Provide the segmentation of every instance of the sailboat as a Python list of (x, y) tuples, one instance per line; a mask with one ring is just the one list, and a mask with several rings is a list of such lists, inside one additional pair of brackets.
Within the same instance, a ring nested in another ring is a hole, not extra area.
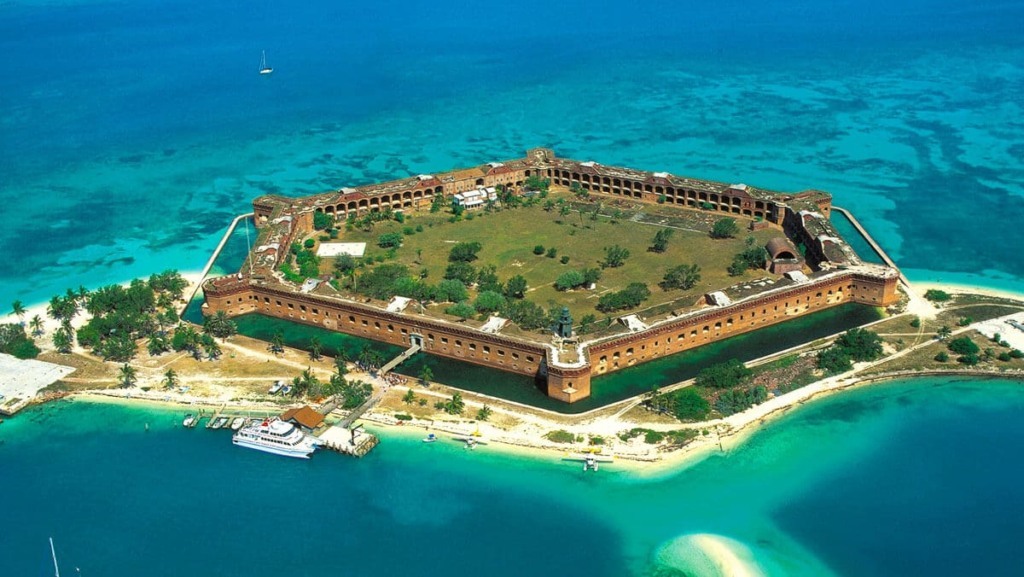
[(265, 51), (263, 51), (262, 54), (261, 62), (259, 70), (259, 74), (264, 75), (268, 75), (273, 72), (273, 68), (268, 66), (266, 62), (266, 58)]

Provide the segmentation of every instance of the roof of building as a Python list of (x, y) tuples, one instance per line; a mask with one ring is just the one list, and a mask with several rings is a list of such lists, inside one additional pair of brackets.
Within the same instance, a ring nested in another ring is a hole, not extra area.
[(289, 421), (309, 429), (314, 429), (324, 422), (325, 416), (307, 405), (302, 407), (289, 409), (280, 415), (281, 421)]
[(799, 253), (789, 240), (783, 237), (775, 237), (768, 241), (766, 245), (766, 249), (771, 259), (785, 258), (792, 259), (798, 258)]

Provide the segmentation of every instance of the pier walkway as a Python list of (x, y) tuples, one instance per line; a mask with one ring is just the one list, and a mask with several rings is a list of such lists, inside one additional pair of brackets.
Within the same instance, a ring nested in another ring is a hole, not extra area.
[(349, 429), (355, 421), (359, 419), (364, 414), (378, 404), (384, 395), (386, 391), (380, 390), (359, 406), (351, 411), (338, 425), (343, 428)]
[(192, 301), (209, 272), (239, 223), (244, 219), (253, 217), (255, 213), (249, 212), (235, 217), (210, 257), (201, 272), (196, 284), (191, 292), (188, 296), (182, 309), (178, 313), (182, 314), (187, 306)]
[(413, 355), (421, 350), (421, 346), (418, 344), (413, 344), (411, 347), (386, 364), (380, 369), (379, 374), (382, 377), (406, 360)]

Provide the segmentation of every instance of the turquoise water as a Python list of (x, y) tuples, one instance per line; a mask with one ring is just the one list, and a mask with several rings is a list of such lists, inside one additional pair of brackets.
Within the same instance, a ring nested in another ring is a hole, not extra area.
[[(0, 79), (0, 200), (5, 208), (0, 238), (12, 261), (0, 271), (0, 302), (40, 302), (74, 284), (93, 287), (168, 268), (199, 269), (232, 216), (249, 209), (252, 197), (268, 192), (296, 195), (518, 156), (528, 147), (550, 145), (563, 155), (788, 190), (823, 188), (854, 212), (913, 278), (948, 281), (965, 277), (987, 286), (1022, 290), (1024, 217), (1021, 112), (1024, 52), (1018, 27), (1024, 11), (1021, 1), (965, 3), (949, 0), (912, 0), (823, 3), (794, 0), (778, 3), (598, 3), (538, 1), (492, 6), (467, 14), (461, 3), (394, 1), (368, 6), (317, 0), (300, 4), (260, 1), (245, 8), (223, 1), (178, 3), (171, 11), (159, 0), (84, 2), (63, 3), (7, 2), (0, 23), (0, 49), (8, 62)], [(254, 74), (263, 48), (276, 72), (269, 78)], [(979, 221), (999, 228), (999, 243), (974, 231)]]
[(1024, 388), (1017, 382), (920, 379), (862, 388), (811, 403), (764, 427), (739, 447), (677, 472), (641, 476), (613, 463), (594, 475), (551, 457), (509, 457), (486, 447), (469, 453), (452, 441), (425, 445), (415, 436), (389, 436), (369, 457), (358, 461), (327, 452), (301, 462), (233, 447), (226, 432), (181, 429), (182, 412), (82, 402), (62, 402), (32, 409), (0, 425), (0, 494), (6, 495), (4, 519), (13, 530), (0, 532), (0, 551), (6, 575), (44, 575), (48, 560), (47, 537), (54, 536), (65, 571), (77, 565), (85, 576), (292, 573), (305, 575), (398, 574), (433, 575), (650, 575), (660, 554), (686, 536), (702, 532), (727, 537), (747, 547), (769, 575), (1012, 575), (1018, 569), (1015, 542), (1024, 529), (1017, 440), (1023, 433)]
[[(234, 215), (248, 210), (259, 193), (303, 194), (518, 156), (528, 147), (549, 145), (565, 156), (787, 190), (823, 188), (852, 210), (912, 279), (967, 283), (1024, 292), (1024, 173), (1022, 1), (903, 0), (851, 2), (522, 2), (476, 6), (444, 2), (166, 2), (155, 0), (50, 3), (15, 0), (0, 7), (0, 202), (6, 266), (0, 268), (0, 302), (39, 302), (80, 284), (93, 287), (172, 268), (199, 270)], [(856, 391), (810, 405), (769, 427), (740, 449), (668, 478), (638, 479), (612, 467), (587, 477), (570, 467), (392, 439), (360, 463), (322, 454), (309, 463), (287, 462), (231, 448), (222, 434), (174, 429), (175, 417), (72, 402), (33, 411), (0, 424), (0, 481), (5, 529), (0, 532), (1, 574), (46, 575), (46, 537), (56, 536), (60, 557), (89, 575), (287, 574), (645, 574), (658, 551), (695, 531), (720, 534), (746, 545), (774, 575), (1014, 574), (1018, 566), (1006, 536), (1021, 535), (1020, 463), (1007, 444), (1020, 437), (1021, 396), (1017, 384), (915, 382)], [(262, 78), (255, 71), (264, 48), (276, 73)], [(268, 547), (266, 526), (283, 527)]]

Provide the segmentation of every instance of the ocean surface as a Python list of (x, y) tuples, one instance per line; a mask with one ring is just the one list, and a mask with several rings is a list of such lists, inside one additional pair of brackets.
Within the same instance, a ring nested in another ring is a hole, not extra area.
[(52, 536), (65, 574), (77, 566), (85, 576), (268, 575), (591, 575), (596, 576), (707, 575), (691, 542), (696, 535), (712, 535), (748, 553), (762, 572), (776, 576), (1019, 575), (1018, 537), (1024, 533), (1024, 497), (1018, 489), (1024, 478), (1018, 443), (1024, 432), (1024, 388), (1019, 382), (928, 379), (874, 385), (815, 401), (762, 428), (740, 446), (679, 471), (640, 475), (615, 462), (589, 474), (555, 457), (512, 456), (485, 446), (469, 452), (453, 441), (423, 444), (419, 434), (389, 436), (362, 461), (327, 452), (303, 462), (234, 447), (225, 431), (185, 430), (179, 424), (185, 411), (67, 400), (34, 408), (0, 425), (0, 482), (5, 530), (0, 533), (0, 575), (52, 575), (48, 538)]
[[(565, 156), (791, 191), (817, 187), (832, 192), (838, 205), (850, 208), (913, 279), (972, 283), (1024, 291), (1024, 201), (1024, 34), (1024, 1), (894, 0), (741, 2), (550, 2), (538, 0), (470, 5), (462, 2), (394, 0), (369, 4), (345, 2), (106, 1), (98, 2), (7, 0), (0, 8), (0, 169), (1, 241), (9, 265), (0, 268), (0, 303), (37, 303), (80, 283), (90, 288), (171, 267), (198, 271), (233, 215), (245, 212), (259, 193), (299, 195), (521, 156), (531, 146), (549, 146)], [(262, 49), (276, 71), (269, 77), (256, 74)]]
[[(933, 0), (649, 2), (541, 1), (477, 4), (444, 1), (298, 2), (7, 0), (0, 5), (0, 245), (0, 303), (36, 303), (80, 285), (92, 288), (171, 268), (199, 270), (234, 215), (248, 211), (255, 195), (274, 193), (294, 196), (521, 156), (528, 147), (549, 146), (564, 156), (789, 191), (824, 188), (862, 221), (912, 280), (954, 282), (1024, 292), (1024, 40), (1024, 2)], [(551, 459), (516, 458), (393, 437), (362, 462), (327, 454), (299, 463), (233, 448), (225, 434), (180, 429), (181, 413), (75, 402), (37, 408), (0, 425), (0, 575), (50, 575), (47, 538), (53, 535), (66, 574), (79, 566), (83, 575), (550, 575), (668, 575), (705, 570), (693, 547), (699, 535), (714, 535), (745, 550), (769, 575), (1019, 575), (1014, 537), (1023, 534), (1019, 449), (1024, 401), (1019, 383), (921, 380), (865, 388), (815, 402), (772, 424), (730, 453), (658, 478), (638, 477), (612, 465), (591, 476)], [(276, 71), (269, 77), (256, 74), (262, 50)]]

